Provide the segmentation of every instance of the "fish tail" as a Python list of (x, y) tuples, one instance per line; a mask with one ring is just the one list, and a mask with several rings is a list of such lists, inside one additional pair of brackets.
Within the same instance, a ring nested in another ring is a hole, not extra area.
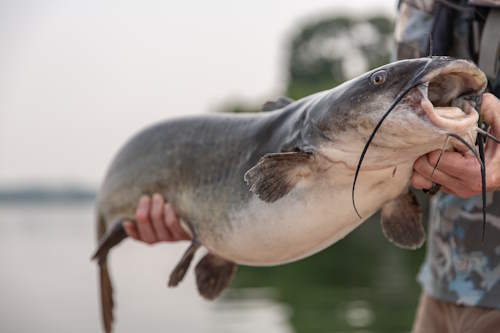
[(99, 217), (97, 223), (97, 236), (99, 243), (98, 248), (92, 257), (92, 260), (97, 260), (99, 268), (100, 297), (101, 299), (101, 315), (104, 329), (106, 333), (110, 333), (112, 328), (113, 318), (113, 308), (114, 304), (113, 297), (113, 289), (107, 265), (107, 256), (111, 248), (116, 245), (127, 236), (123, 228), (121, 220), (117, 222), (108, 230), (106, 230), (106, 223), (104, 218)]
[(110, 333), (112, 328), (113, 319), (113, 309), (114, 305), (113, 296), (113, 290), (112, 285), (107, 266), (107, 255), (105, 257), (99, 260), (99, 273), (100, 287), (101, 309), (101, 313), (103, 326), (106, 333)]
[(103, 218), (99, 218), (98, 223), (98, 234), (97, 236), (99, 245), (97, 249), (91, 259), (94, 260), (101, 260), (101, 257), (105, 259), (108, 253), (112, 248), (120, 243), (124, 239), (128, 237), (123, 226), (123, 220), (117, 220), (107, 231), (105, 221)]

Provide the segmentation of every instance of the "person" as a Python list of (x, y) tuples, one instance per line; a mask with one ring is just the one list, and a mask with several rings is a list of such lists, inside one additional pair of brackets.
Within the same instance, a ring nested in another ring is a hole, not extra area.
[[(487, 222), (484, 242), (482, 238), (482, 210), (480, 167), (471, 155), (454, 152), (444, 152), (435, 173), (431, 172), (440, 152), (433, 152), (415, 161), (411, 183), (415, 189), (430, 189), (435, 183), (440, 185), (440, 193), (431, 199), (426, 258), (421, 268), (418, 278), (423, 290), (421, 295), (413, 328), (413, 333), (455, 332), (500, 332), (500, 146), (488, 140), (485, 151), (486, 184), (487, 192)], [(397, 59), (426, 56), (432, 47), (432, 53), (475, 61), (488, 76), (490, 93), (483, 94), (480, 112), (491, 133), (498, 137), (500, 133), (500, 102), (497, 98), (500, 94), (499, 50), (500, 46), (500, 1), (484, 0), (455, 1), (443, 0), (400, 0), (395, 33)]]
[[(439, 156), (439, 151), (432, 152), (419, 158), (415, 163), (411, 183), (415, 189), (429, 189), (439, 183), (441, 192), (434, 196), (431, 201), (426, 258), (418, 278), (423, 288), (412, 333), (457, 332), (500, 332), (500, 146), (490, 140), (486, 142), (485, 155), (487, 198), (487, 222), (485, 240), (481, 241), (481, 182), (479, 165), (472, 155), (455, 152), (444, 152), (435, 173), (433, 168)], [(434, 55), (447, 55), (478, 61), (478, 45), (472, 46), (467, 44), (478, 44), (480, 28), (486, 29), (485, 18), (499, 9), (478, 9), (446, 0), (401, 0), (399, 7), (399, 14), (396, 27), (396, 55), (398, 59), (426, 56), (429, 36), (434, 44)], [(144, 196), (140, 199), (135, 216), (137, 224), (127, 221), (123, 223), (126, 233), (134, 239), (150, 244), (163, 241), (172, 242), (191, 239), (189, 235), (181, 228), (173, 207), (165, 201), (159, 193), (152, 196)], [(500, 75), (496, 72), (489, 75), (491, 92), (483, 95), (480, 113), (493, 135), (500, 138), (500, 101), (496, 96), (500, 96)]]

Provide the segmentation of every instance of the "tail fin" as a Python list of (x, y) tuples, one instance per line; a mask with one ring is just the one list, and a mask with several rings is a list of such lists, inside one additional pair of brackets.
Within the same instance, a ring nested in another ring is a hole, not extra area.
[(107, 264), (107, 256), (112, 247), (113, 247), (127, 237), (122, 225), (122, 221), (120, 220), (114, 223), (112, 227), (106, 231), (106, 224), (104, 219), (100, 217), (98, 221), (98, 232), (99, 246), (92, 258), (93, 260), (97, 259), (99, 267), (100, 292), (101, 302), (101, 312), (104, 329), (106, 333), (110, 333), (112, 328), (113, 319), (113, 308), (114, 304), (113, 299), (113, 292), (112, 283), (109, 274)]
[(99, 260), (99, 272), (100, 286), (101, 308), (101, 313), (103, 325), (104, 329), (106, 333), (110, 333), (112, 328), (113, 319), (113, 308), (114, 304), (113, 299), (113, 290), (107, 266), (106, 256), (101, 260)]

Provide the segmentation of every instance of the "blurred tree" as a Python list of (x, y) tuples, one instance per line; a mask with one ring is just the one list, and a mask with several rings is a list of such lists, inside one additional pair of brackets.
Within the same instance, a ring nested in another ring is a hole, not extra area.
[[(392, 43), (393, 21), (385, 16), (377, 16), (366, 19), (357, 19), (346, 16), (338, 16), (325, 19), (308, 24), (299, 30), (290, 41), (289, 46), (287, 71), (287, 80), (283, 94), (294, 99), (298, 99), (316, 92), (329, 89), (368, 70), (382, 65), (389, 62)], [(251, 107), (238, 103), (222, 107), (222, 112), (235, 112), (235, 113), (260, 111), (260, 107)]]
[(393, 22), (386, 17), (380, 16), (362, 20), (342, 16), (325, 19), (306, 26), (291, 40), (288, 64), (288, 80), (285, 93), (292, 98), (297, 99), (321, 90), (329, 89), (372, 68), (377, 67), (389, 61), (392, 40)]

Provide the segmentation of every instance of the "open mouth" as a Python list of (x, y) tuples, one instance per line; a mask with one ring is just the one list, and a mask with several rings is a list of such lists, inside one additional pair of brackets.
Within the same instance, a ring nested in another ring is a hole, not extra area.
[(480, 97), (486, 86), (486, 76), (473, 64), (464, 60), (455, 60), (447, 65), (433, 70), (426, 74), (421, 81), (422, 82), (416, 89), (420, 98), (420, 108), (417, 108), (421, 115), (426, 115), (433, 124), (438, 127), (448, 131), (461, 131), (477, 124), (479, 115), (476, 110), (479, 105)]

